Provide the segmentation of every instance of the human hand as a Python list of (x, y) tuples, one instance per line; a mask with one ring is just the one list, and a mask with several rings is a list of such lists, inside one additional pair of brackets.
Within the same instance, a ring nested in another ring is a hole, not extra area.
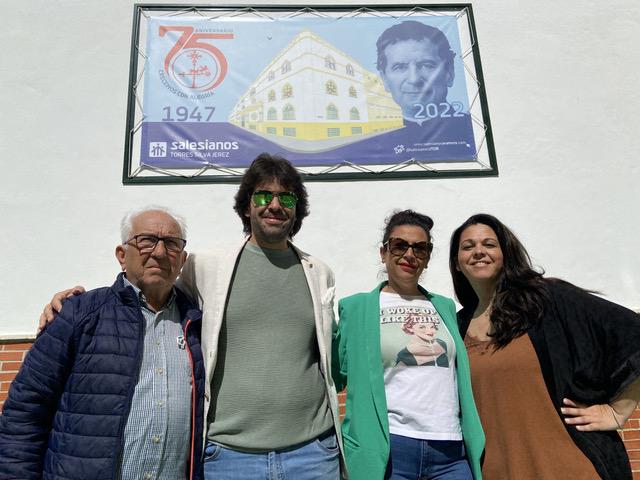
[(589, 405), (578, 403), (564, 397), (563, 404), (567, 406), (560, 409), (565, 416), (564, 420), (567, 424), (574, 425), (577, 430), (582, 431), (593, 431), (616, 430), (622, 428), (627, 419), (624, 415), (619, 413), (609, 404), (601, 404)]
[(84, 286), (76, 286), (62, 291), (55, 294), (50, 302), (45, 307), (40, 317), (37, 332), (40, 332), (47, 324), (52, 322), (56, 315), (56, 314), (60, 312), (62, 308), (62, 302), (66, 299), (75, 295), (79, 295), (85, 292)]

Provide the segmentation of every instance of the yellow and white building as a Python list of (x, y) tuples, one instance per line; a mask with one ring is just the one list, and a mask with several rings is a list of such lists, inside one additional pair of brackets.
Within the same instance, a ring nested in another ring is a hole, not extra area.
[(403, 124), (401, 109), (384, 88), (382, 81), (378, 75), (364, 68), (354, 60), (309, 30), (303, 30), (269, 63), (235, 105), (229, 117), (232, 124), (269, 138), (277, 143), (294, 141), (298, 149), (307, 151), (322, 150), (325, 145), (333, 147), (357, 141), (363, 136), (401, 128)]

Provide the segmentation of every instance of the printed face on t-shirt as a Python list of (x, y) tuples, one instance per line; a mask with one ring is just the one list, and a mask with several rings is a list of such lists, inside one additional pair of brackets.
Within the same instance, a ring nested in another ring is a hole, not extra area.
[(438, 329), (434, 322), (423, 322), (415, 324), (409, 328), (411, 333), (421, 340), (428, 342), (432, 342), (435, 338), (436, 333)]
[(442, 327), (442, 320), (431, 304), (425, 301), (408, 303), (403, 298), (397, 302), (381, 305), (380, 311), (381, 325), (381, 332), (385, 339), (384, 344), (383, 362), (386, 367), (399, 368), (418, 366), (429, 366), (448, 367), (450, 363), (447, 343), (451, 340), (448, 334)]

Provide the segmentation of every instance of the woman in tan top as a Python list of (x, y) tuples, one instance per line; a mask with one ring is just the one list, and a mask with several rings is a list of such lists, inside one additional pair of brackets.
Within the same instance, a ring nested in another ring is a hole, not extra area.
[(471, 217), (453, 233), (450, 250), (450, 267), (457, 297), (464, 308), (458, 314), (459, 325), (469, 353), (473, 392), (486, 436), (486, 447), (482, 471), (484, 479), (547, 480), (566, 478), (573, 480), (607, 479), (619, 480), (632, 478), (628, 457), (616, 429), (620, 429), (636, 407), (640, 396), (640, 315), (588, 293), (564, 281), (545, 278), (533, 269), (526, 250), (511, 231), (496, 218), (483, 213)]

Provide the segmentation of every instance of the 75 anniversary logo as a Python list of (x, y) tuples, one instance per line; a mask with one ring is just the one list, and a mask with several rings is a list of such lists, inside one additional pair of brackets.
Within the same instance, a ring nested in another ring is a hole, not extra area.
[[(235, 38), (233, 33), (222, 33), (196, 32), (193, 26), (167, 26), (159, 26), (158, 34), (161, 38), (175, 31), (180, 34), (174, 44), (165, 57), (161, 79), (163, 84), (176, 95), (186, 97), (185, 89), (189, 94), (210, 92), (222, 83), (227, 74), (228, 68), (227, 59), (219, 48), (213, 45), (213, 41), (228, 40)], [(166, 79), (171, 79), (179, 88), (173, 88)]]

